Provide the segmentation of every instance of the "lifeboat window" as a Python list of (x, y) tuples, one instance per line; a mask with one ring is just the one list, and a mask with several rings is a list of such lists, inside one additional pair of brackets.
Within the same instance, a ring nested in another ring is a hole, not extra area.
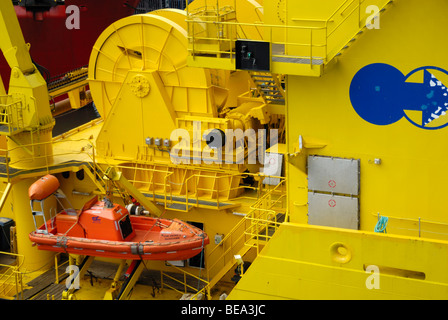
[(123, 239), (123, 240), (131, 234), (133, 230), (129, 216), (130, 215), (126, 215), (124, 218), (119, 221), (119, 225)]

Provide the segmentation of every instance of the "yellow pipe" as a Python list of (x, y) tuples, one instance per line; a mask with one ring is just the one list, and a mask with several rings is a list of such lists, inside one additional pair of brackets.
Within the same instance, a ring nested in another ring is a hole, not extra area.
[(123, 176), (121, 172), (117, 172), (113, 167), (110, 167), (106, 170), (104, 178), (108, 180), (118, 181), (120, 185), (132, 195), (144, 208), (148, 210), (153, 214), (157, 216), (161, 216), (163, 212), (151, 201), (149, 200), (135, 187)]

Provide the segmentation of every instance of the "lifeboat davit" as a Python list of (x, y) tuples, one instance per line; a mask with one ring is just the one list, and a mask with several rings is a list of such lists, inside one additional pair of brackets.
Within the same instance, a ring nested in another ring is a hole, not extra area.
[(114, 204), (107, 199), (99, 202), (98, 197), (94, 197), (83, 206), (82, 210), (63, 210), (36, 230), (29, 234), (30, 240), (36, 244), (38, 249), (51, 251), (113, 258), (139, 260), (183, 260), (188, 259), (200, 253), (209, 242), (208, 236), (200, 229), (177, 219), (174, 220), (130, 215), (126, 208), (118, 204)]

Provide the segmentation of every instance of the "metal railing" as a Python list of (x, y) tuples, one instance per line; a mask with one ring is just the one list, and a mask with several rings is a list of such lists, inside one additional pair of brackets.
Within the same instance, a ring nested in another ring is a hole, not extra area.
[[(251, 208), (251, 210), (245, 218), (250, 221), (250, 226), (246, 229), (245, 234), (249, 236), (251, 240), (255, 240), (249, 244), (257, 249), (257, 254), (259, 253), (262, 245), (264, 246), (267, 241), (270, 240), (283, 221), (288, 221), (288, 218), (286, 208), (286, 201), (287, 197), (285, 192), (286, 188), (286, 180), (282, 180), (272, 191), (268, 193), (255, 203)], [(281, 195), (277, 195), (279, 191)]]
[(13, 100), (12, 96), (0, 96), (0, 102), (5, 102), (0, 104), (0, 134), (4, 134), (9, 135), (23, 131), (24, 127), (23, 112), (24, 105), (22, 101), (23, 100), (19, 100), (11, 102), (6, 102)]
[[(206, 289), (209, 283), (209, 282), (205, 280), (200, 277), (186, 271), (168, 262), (165, 263), (171, 267), (178, 271), (178, 273), (182, 275), (182, 281), (176, 278), (161, 270), (161, 288), (167, 287), (168, 288), (182, 294), (185, 294), (189, 292), (193, 292), (194, 294), (193, 299), (201, 293), (210, 297)], [(166, 278), (182, 286), (184, 290), (182, 291), (167, 283)], [(197, 286), (195, 287), (188, 283), (189, 278), (194, 280), (192, 281), (197, 281)]]
[(221, 277), (225, 274), (220, 274), (220, 270), (229, 271), (225, 268), (231, 267), (235, 262), (235, 255), (240, 253), (245, 246), (252, 247), (256, 247), (257, 255), (260, 251), (262, 245), (263, 247), (283, 221), (278, 220), (278, 213), (284, 213), (284, 221), (288, 220), (286, 209), (286, 182), (285, 178), (281, 178), (280, 183), (268, 191), (253, 204), (245, 217), (241, 219), (227, 235), (223, 239), (220, 244), (214, 247), (211, 251), (207, 253), (207, 261), (215, 261), (207, 265), (207, 280), (214, 285), (217, 281), (214, 277)]
[[(211, 175), (207, 174), (195, 174), (186, 179), (186, 185), (193, 185), (192, 191), (186, 193), (186, 199), (187, 203), (193, 203), (197, 206), (200, 206), (200, 200), (204, 198), (204, 194), (209, 196), (207, 197), (216, 202), (216, 206), (219, 208), (220, 204), (238, 201), (238, 194), (244, 190), (251, 190), (256, 191), (257, 195), (255, 199), (259, 199), (263, 194), (270, 192), (270, 185), (263, 184), (263, 178), (275, 178), (284, 179), (281, 177), (264, 175), (256, 173), (240, 173), (236, 174)], [(243, 185), (238, 184), (238, 186), (232, 187), (231, 182), (234, 179), (241, 181), (243, 177), (255, 177), (258, 181), (257, 186)], [(200, 179), (215, 179), (216, 183), (214, 183), (215, 188), (200, 187)], [(220, 179), (226, 179), (230, 182), (228, 183), (229, 187), (225, 188), (221, 187)]]
[[(103, 159), (101, 165), (97, 164), (95, 145), (91, 139), (70, 139), (70, 132), (62, 137), (58, 137), (50, 141), (27, 144), (5, 149), (0, 149), (0, 179), (10, 182), (14, 178), (18, 176), (35, 176), (37, 172), (47, 173), (56, 170), (70, 170), (71, 167), (84, 168), (86, 172), (98, 186), (100, 192), (107, 192), (107, 182), (103, 180), (104, 172), (102, 166), (113, 166), (122, 172), (129, 182), (140, 190), (145, 190), (152, 195), (152, 200), (163, 202), (166, 208), (173, 204), (185, 205), (185, 212), (189, 209), (190, 205), (197, 206), (205, 205), (203, 201), (210, 201), (218, 208), (224, 203), (228, 205), (237, 201), (244, 190), (255, 191), (257, 195), (254, 201), (268, 191), (270, 185), (263, 185), (262, 180), (264, 176), (259, 174), (243, 173), (232, 174), (201, 170), (202, 173), (193, 174), (177, 181), (174, 177), (174, 169), (168, 167), (160, 168), (156, 166), (148, 167), (144, 164), (140, 166), (136, 163), (128, 165), (112, 165)], [(65, 143), (78, 145), (77, 151), (70, 151), (74, 148), (53, 148), (54, 143), (63, 138)], [(259, 182), (257, 186), (239, 184), (244, 177), (252, 177)], [(122, 197), (127, 195), (117, 185), (113, 185), (113, 190)], [(27, 156), (17, 157), (17, 151)], [(208, 185), (203, 180), (214, 181)]]
[[(234, 60), (236, 55), (234, 44), (236, 39), (248, 39), (241, 30), (248, 27), (256, 28), (263, 37), (265, 41), (269, 41), (272, 45), (272, 61), (294, 61), (298, 63), (309, 63), (310, 67), (317, 64), (327, 64), (366, 24), (367, 14), (363, 5), (366, 0), (346, 0), (326, 19), (293, 19), (294, 24), (314, 22), (322, 24), (319, 26), (293, 25), (276, 25), (260, 23), (247, 23), (213, 20), (209, 13), (215, 11), (218, 18), (219, 10), (215, 8), (219, 6), (219, 0), (216, 0), (216, 6), (210, 10), (206, 5), (192, 13), (187, 10), (188, 35), (190, 45), (188, 50), (191, 57), (209, 55)], [(222, 30), (227, 27), (227, 32), (217, 32), (212, 36), (207, 36), (203, 28)], [(378, 0), (380, 10), (391, 1), (387, 0)], [(285, 41), (278, 41), (275, 34), (285, 34)], [(218, 47), (206, 46), (201, 46), (200, 42), (218, 44)]]
[[(61, 263), (60, 264), (61, 253), (56, 253), (56, 255), (54, 257), (55, 266), (54, 264), (55, 274), (55, 283), (58, 284), (61, 280), (61, 276), (59, 273), (59, 268), (65, 265), (67, 265), (67, 267), (70, 263), (70, 259), (68, 259), (65, 261)], [(63, 273), (64, 278), (66, 274), (67, 273)]]
[[(448, 240), (448, 223), (444, 222), (425, 219), (420, 217), (414, 218), (401, 217), (386, 215), (383, 216), (388, 218), (388, 222), (385, 226), (385, 232), (388, 233), (400, 235), (408, 235), (418, 237), (422, 237), (431, 239)], [(382, 216), (378, 213), (373, 215), (378, 216), (378, 220)]]
[[(80, 155), (86, 155), (85, 160), (89, 160), (93, 158), (92, 153), (95, 153), (93, 143), (87, 139), (79, 139), (71, 140), (67, 139), (66, 141), (75, 142), (80, 142), (84, 141), (87, 143), (84, 150), (73, 152), (65, 152), (53, 153), (51, 146), (55, 142), (51, 141), (25, 144), (13, 148), (5, 149), (0, 149), (0, 169), (0, 178), (2, 177), (9, 181), (16, 175), (33, 174), (32, 172), (40, 171), (47, 172), (52, 168), (58, 166), (69, 167), (72, 165), (78, 166), (84, 161), (78, 157), (79, 160), (55, 161), (58, 157), (63, 158), (67, 158), (67, 156), (74, 156), (72, 159)], [(11, 160), (11, 154), (21, 149), (27, 150), (28, 156), (26, 157), (22, 157)], [(28, 163), (33, 163), (32, 168), (28, 168)]]
[[(174, 172), (167, 169), (158, 169), (155, 167), (138, 167), (137, 164), (132, 165), (117, 165), (116, 168), (122, 172), (128, 181), (141, 191), (148, 195), (151, 195), (153, 200), (163, 202), (166, 209), (168, 203), (173, 203), (173, 196), (172, 187), (168, 180)], [(161, 178), (163, 182), (156, 181)], [(138, 175), (142, 176), (144, 177), (138, 177)]]
[[(149, 12), (155, 10), (163, 9), (168, 8), (185, 9), (186, 5), (186, 1), (184, 0), (141, 0), (137, 7), (135, 11), (136, 14), (139, 14)], [(191, 3), (192, 0), (187, 1)]]
[[(0, 268), (2, 269), (0, 276), (0, 298), (11, 300), (15, 299), (19, 300), (23, 300), (23, 291), (24, 287), (23, 282), (23, 275), (20, 269), (21, 263), (23, 263), (24, 257), (23, 255), (5, 252), (1, 252), (2, 255), (6, 255), (17, 258), (15, 264), (13, 265), (0, 264)], [(20, 265), (16, 265), (17, 261), (21, 261)]]
[[(282, 177), (267, 176), (259, 174), (247, 173), (222, 173), (218, 174), (206, 173), (198, 173), (182, 178), (177, 181), (174, 177), (175, 173), (172, 169), (168, 168), (159, 169), (155, 166), (149, 167), (134, 164), (130, 165), (119, 165), (115, 166), (118, 170), (122, 172), (129, 182), (146, 194), (151, 196), (155, 200), (163, 202), (166, 209), (174, 204), (185, 205), (185, 209), (180, 211), (188, 212), (190, 206), (200, 207), (208, 205), (204, 202), (213, 202), (218, 209), (222, 204), (229, 205), (248, 197), (247, 193), (243, 195), (245, 189), (255, 192), (256, 196), (249, 198), (255, 202), (264, 194), (270, 190), (272, 186), (263, 184), (263, 178), (267, 177), (274, 178), (280, 178)], [(240, 185), (241, 179), (251, 177), (258, 181), (256, 185)], [(213, 181), (208, 188), (203, 180)]]

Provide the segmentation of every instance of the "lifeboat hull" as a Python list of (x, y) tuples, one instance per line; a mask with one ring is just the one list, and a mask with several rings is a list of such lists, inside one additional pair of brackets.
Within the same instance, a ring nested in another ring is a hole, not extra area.
[(137, 260), (159, 260), (168, 261), (185, 260), (193, 257), (200, 253), (203, 248), (202, 239), (193, 244), (187, 245), (182, 247), (178, 246), (168, 246), (159, 248), (142, 245), (138, 243), (131, 244), (127, 247), (116, 244), (110, 244), (106, 243), (89, 245), (82, 240), (74, 239), (69, 239), (64, 243), (65, 239), (58, 239), (39, 234), (30, 235), (30, 239), (36, 244), (38, 249), (41, 250), (90, 256), (94, 256), (118, 259)]
[[(105, 227), (105, 215), (101, 216), (98, 208), (103, 208), (101, 203), (91, 210), (98, 214), (90, 216), (88, 210), (85, 214), (71, 215), (65, 212), (60, 213), (54, 218), (48, 221), (37, 230), (30, 233), (29, 237), (32, 242), (36, 244), (38, 249), (57, 252), (63, 252), (82, 255), (135, 260), (186, 260), (200, 253), (209, 242), (209, 238), (202, 230), (177, 219), (172, 220), (139, 216), (124, 215), (125, 219), (121, 218), (113, 229), (121, 230), (127, 229), (125, 240), (113, 240), (111, 236), (89, 238), (88, 234), (93, 234), (93, 228), (89, 226), (89, 222), (100, 227), (100, 231)], [(126, 227), (122, 221), (128, 221), (131, 227)], [(64, 224), (68, 224), (67, 231), (63, 230)], [(63, 231), (58, 233), (58, 226)], [(119, 209), (126, 210), (120, 205)], [(117, 211), (117, 207), (111, 210)], [(72, 218), (72, 224), (68, 223)]]

